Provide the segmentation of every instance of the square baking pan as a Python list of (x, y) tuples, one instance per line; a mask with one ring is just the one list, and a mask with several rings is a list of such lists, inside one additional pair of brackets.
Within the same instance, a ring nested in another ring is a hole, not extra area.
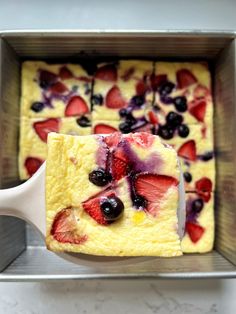
[(236, 41), (234, 32), (216, 32), (212, 33), (183, 31), (169, 32), (147, 31), (111, 31), (107, 32), (95, 31), (58, 31), (8, 31), (0, 33), (0, 188), (6, 188), (19, 184), (17, 160), (18, 148), (20, 85), (21, 60), (31, 59), (57, 61), (64, 60), (80, 61), (91, 58), (108, 58), (125, 57), (148, 58), (154, 60), (207, 60), (211, 66), (213, 79), (213, 88), (215, 109), (214, 114), (214, 136), (216, 155), (216, 172), (217, 170), (215, 202), (216, 236), (214, 249), (211, 253), (203, 254), (188, 254), (178, 258), (148, 258), (139, 263), (124, 265), (117, 263), (111, 265), (87, 266), (79, 266), (63, 260), (56, 255), (46, 250), (40, 235), (22, 221), (11, 217), (0, 217), (0, 281), (31, 280), (81, 279), (102, 278), (231, 278), (236, 277)]

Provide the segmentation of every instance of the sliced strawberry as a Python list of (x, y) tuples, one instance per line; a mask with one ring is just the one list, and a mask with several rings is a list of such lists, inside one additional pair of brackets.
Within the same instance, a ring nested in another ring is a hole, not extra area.
[(178, 185), (178, 180), (172, 177), (163, 175), (159, 175), (147, 173), (142, 173), (138, 175), (137, 174), (134, 184), (135, 189), (137, 194), (145, 198), (148, 202), (147, 209), (148, 212), (155, 216), (160, 208), (163, 199), (170, 188)]
[(210, 91), (206, 86), (202, 85), (199, 84), (194, 90), (194, 97), (195, 99), (206, 98), (211, 96)]
[(158, 119), (154, 112), (153, 111), (149, 111), (148, 114), (149, 119), (150, 123), (155, 125), (158, 124)]
[(26, 168), (27, 172), (30, 177), (39, 169), (42, 164), (43, 164), (44, 160), (43, 160), (39, 158), (33, 157), (30, 157), (26, 158), (26, 159), (24, 163), (24, 167)]
[(160, 75), (156, 75), (152, 74), (151, 77), (151, 86), (154, 91), (157, 91), (158, 87), (164, 82), (167, 81), (167, 75), (164, 74)]
[(65, 112), (65, 116), (77, 116), (85, 114), (89, 112), (88, 106), (87, 105), (85, 101), (82, 97), (78, 96), (73, 96), (69, 101), (66, 107)]
[(178, 149), (178, 156), (182, 157), (191, 161), (195, 161), (197, 156), (196, 155), (196, 144), (194, 140), (190, 140), (186, 142)]
[(59, 126), (60, 120), (55, 118), (50, 118), (45, 120), (36, 122), (33, 125), (33, 127), (35, 131), (42, 141), (47, 142), (47, 139), (48, 133), (53, 132), (59, 132)]
[(126, 102), (122, 96), (120, 89), (116, 86), (113, 86), (108, 92), (106, 96), (106, 102), (105, 102), (107, 107), (109, 108), (118, 109), (122, 108), (126, 106)]
[(176, 74), (177, 78), (178, 88), (183, 89), (181, 88), (185, 88), (191, 85), (196, 83), (197, 81), (196, 77), (187, 69), (182, 69), (178, 71), (177, 72)]
[(105, 81), (109, 81), (113, 82), (117, 81), (117, 70), (115, 66), (115, 65), (110, 64), (102, 66), (98, 69), (95, 75), (95, 78), (100, 79)]
[(73, 75), (71, 71), (65, 66), (64, 66), (60, 68), (59, 75), (62, 80), (73, 78)]
[(115, 194), (111, 192), (106, 192), (108, 193), (103, 193), (96, 197), (89, 199), (86, 201), (82, 203), (83, 208), (86, 212), (89, 215), (98, 223), (102, 225), (107, 225), (108, 223), (105, 218), (101, 210), (100, 203), (101, 205), (101, 200), (105, 197), (112, 196), (116, 195)]
[(205, 228), (201, 227), (201, 226), (194, 223), (188, 222), (186, 222), (186, 227), (185, 225), (186, 230), (189, 235), (190, 238), (193, 243), (197, 243), (201, 238), (205, 231)]
[(93, 134), (94, 133), (95, 134), (110, 134), (118, 131), (117, 130), (117, 129), (111, 126), (104, 124), (97, 124), (94, 128)]
[(117, 132), (114, 133), (108, 136), (106, 136), (104, 140), (108, 147), (112, 148), (113, 147), (117, 147), (119, 143), (121, 140), (121, 133)]
[(194, 116), (198, 121), (203, 122), (204, 122), (204, 120), (206, 112), (206, 108), (207, 104), (205, 100), (201, 100), (201, 101), (194, 102), (191, 106), (190, 104), (189, 110), (190, 114)]
[(51, 230), (51, 234), (58, 242), (65, 243), (80, 244), (84, 243), (87, 239), (86, 235), (82, 236), (78, 235), (76, 231), (77, 231), (77, 222), (72, 208), (66, 208), (57, 213), (56, 217), (54, 219)]
[(139, 146), (144, 147), (142, 148), (147, 148), (151, 147), (153, 143), (155, 138), (152, 134), (145, 132), (140, 132), (132, 134), (126, 140), (129, 141), (129, 142), (137, 144)]
[(135, 72), (135, 68), (133, 67), (130, 68), (129, 67), (121, 77), (124, 81), (126, 81), (130, 80), (130, 79), (134, 73)]
[(143, 95), (147, 92), (148, 88), (147, 84), (143, 81), (142, 80), (138, 82), (137, 81), (136, 87), (136, 91), (137, 95), (143, 96), (141, 95)]
[(111, 170), (112, 176), (114, 180), (119, 180), (127, 174), (128, 170), (128, 159), (122, 148), (118, 147), (113, 151), (111, 159)]
[(197, 181), (196, 181), (195, 185), (197, 192), (198, 195), (206, 202), (208, 202), (209, 201), (211, 197), (212, 187), (212, 183), (210, 179), (206, 177), (204, 177)]
[(64, 84), (60, 82), (56, 82), (55, 84), (51, 85), (49, 89), (52, 93), (57, 94), (61, 94), (67, 91), (68, 91), (68, 89)]
[(39, 76), (40, 86), (43, 88), (47, 88), (54, 84), (57, 80), (57, 75), (51, 72), (44, 70), (40, 70), (39, 72)]

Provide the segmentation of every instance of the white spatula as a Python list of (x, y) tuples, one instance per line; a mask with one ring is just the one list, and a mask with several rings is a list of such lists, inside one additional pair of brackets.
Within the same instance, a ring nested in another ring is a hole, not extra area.
[[(45, 239), (46, 231), (46, 218), (45, 195), (45, 175), (46, 163), (44, 163), (36, 173), (26, 182), (16, 187), (0, 190), (0, 215), (12, 216), (20, 218), (34, 226), (41, 234)], [(83, 254), (65, 253), (57, 253), (58, 256), (77, 264), (94, 266), (99, 264), (102, 265), (109, 263), (109, 265), (113, 265), (117, 263), (130, 264), (146, 260), (149, 258), (139, 257), (122, 258), (116, 257), (102, 257)], [(185, 202), (184, 185), (182, 172), (180, 176), (179, 193), (179, 204), (178, 209), (179, 229), (178, 231), (181, 239), (183, 235), (185, 223)]]

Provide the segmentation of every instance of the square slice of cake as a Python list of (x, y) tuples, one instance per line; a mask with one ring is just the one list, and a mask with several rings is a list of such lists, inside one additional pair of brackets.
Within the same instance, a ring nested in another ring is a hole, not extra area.
[(40, 61), (27, 61), (22, 63), (22, 79), (21, 116), (34, 118), (47, 117), (61, 117), (80, 116), (90, 113), (90, 103), (92, 84), (92, 79), (80, 65), (76, 64), (50, 64)]
[(166, 117), (169, 112), (172, 111), (176, 112), (182, 115), (185, 124), (200, 123), (207, 125), (212, 125), (213, 105), (211, 86), (211, 78), (209, 69), (207, 63), (191, 62), (155, 62), (155, 77), (152, 84), (155, 91), (155, 99), (154, 106), (159, 109), (159, 114)]
[(153, 63), (148, 61), (136, 60), (132, 60), (126, 61), (122, 60), (118, 62), (110, 64), (100, 64), (95, 74), (92, 101), (93, 113), (92, 111), (93, 120), (99, 120), (126, 121), (127, 118), (133, 117), (133, 119), (139, 119), (144, 115), (144, 111), (147, 106), (152, 104), (154, 95), (151, 89), (150, 78), (153, 71)]
[(186, 219), (185, 234), (183, 238), (181, 243), (182, 249), (184, 253), (205, 253), (211, 251), (213, 247), (214, 241), (214, 193), (211, 193), (210, 197), (207, 199), (202, 198), (202, 196), (196, 193), (186, 193), (186, 209), (187, 215)]
[(78, 135), (86, 135), (91, 134), (91, 126), (90, 122), (86, 116), (78, 118), (73, 117), (63, 118), (45, 118), (31, 119), (23, 117), (21, 118), (19, 147), (20, 147), (19, 154), (19, 170), (20, 178), (23, 180), (27, 179), (34, 174), (41, 165), (46, 159), (47, 155), (47, 141), (48, 133), (52, 132), (56, 132), (65, 134)]
[(48, 143), (48, 151), (46, 175), (46, 204), (47, 230), (46, 243), (49, 250), (56, 251), (66, 251), (109, 256), (164, 256), (168, 257), (181, 255), (180, 240), (178, 233), (178, 221), (177, 217), (179, 172), (177, 154), (170, 146), (162, 144), (159, 137), (145, 133), (139, 133), (124, 135), (117, 133), (105, 136), (98, 135), (82, 136), (73, 136), (50, 133)]

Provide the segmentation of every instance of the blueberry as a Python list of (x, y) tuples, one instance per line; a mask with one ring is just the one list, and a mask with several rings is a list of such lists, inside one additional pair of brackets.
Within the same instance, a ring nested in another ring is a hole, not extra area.
[(193, 201), (192, 206), (192, 210), (196, 213), (197, 213), (201, 212), (202, 208), (203, 208), (204, 204), (202, 199), (197, 199)]
[(172, 82), (167, 81), (163, 83), (162, 83), (158, 89), (160, 94), (163, 96), (165, 96), (171, 93), (175, 86)]
[(130, 112), (126, 117), (126, 122), (131, 126), (135, 124), (136, 124), (137, 121), (136, 120), (132, 115)]
[(170, 127), (166, 125), (162, 126), (160, 126), (158, 130), (158, 135), (164, 139), (166, 139), (167, 140), (172, 138), (174, 134), (174, 130)]
[(94, 185), (103, 187), (104, 186), (108, 184), (108, 183), (112, 181), (112, 177), (110, 173), (106, 172), (104, 169), (100, 168), (100, 169), (92, 171), (93, 172), (89, 173), (89, 181), (93, 183)]
[(93, 106), (96, 105), (102, 105), (103, 101), (103, 96), (100, 94), (95, 94), (97, 95), (93, 95), (91, 99), (91, 102)]
[(124, 209), (124, 205), (123, 203), (118, 197), (114, 196), (110, 196), (102, 200), (100, 206), (104, 216), (105, 216), (105, 219), (109, 222), (113, 222), (116, 220), (120, 218), (123, 213)]
[(174, 99), (174, 104), (177, 111), (181, 112), (185, 112), (187, 109), (187, 100), (185, 96), (179, 96), (175, 98)]
[(189, 183), (192, 181), (192, 175), (188, 172), (184, 172), (183, 176), (184, 176), (185, 181)]
[(186, 138), (189, 134), (189, 129), (187, 125), (183, 124), (179, 126), (178, 129), (178, 135), (183, 138)]
[(78, 118), (76, 121), (78, 125), (82, 127), (86, 127), (91, 126), (91, 122), (90, 121), (86, 116), (81, 116), (83, 117)]
[(39, 79), (39, 83), (40, 87), (44, 89), (49, 87), (55, 83), (57, 79), (57, 75), (51, 72), (45, 70), (41, 70), (40, 72)]
[(129, 113), (127, 109), (123, 108), (119, 110), (119, 113), (120, 117), (126, 117)]
[(132, 99), (132, 102), (135, 106), (140, 107), (145, 103), (145, 99), (144, 96), (140, 95), (136, 95), (138, 96), (134, 96)]
[(172, 111), (170, 112), (169, 112), (166, 118), (167, 124), (170, 126), (175, 128), (175, 127), (179, 126), (182, 122), (183, 121), (183, 117), (177, 113), (176, 113)]
[(147, 204), (147, 202), (145, 198), (139, 195), (135, 195), (133, 199), (133, 205), (138, 209), (142, 209), (146, 208)]
[(160, 97), (162, 102), (162, 103), (167, 104), (172, 104), (173, 103), (173, 99), (170, 97), (165, 95)]
[(31, 110), (33, 110), (35, 112), (39, 112), (43, 110), (44, 106), (45, 105), (41, 102), (34, 102), (31, 106)]
[(131, 127), (130, 123), (126, 122), (124, 122), (119, 125), (119, 129), (122, 133), (126, 134), (131, 132)]
[(213, 152), (209, 152), (205, 153), (205, 154), (201, 156), (201, 159), (204, 161), (208, 161), (212, 159), (214, 155)]

